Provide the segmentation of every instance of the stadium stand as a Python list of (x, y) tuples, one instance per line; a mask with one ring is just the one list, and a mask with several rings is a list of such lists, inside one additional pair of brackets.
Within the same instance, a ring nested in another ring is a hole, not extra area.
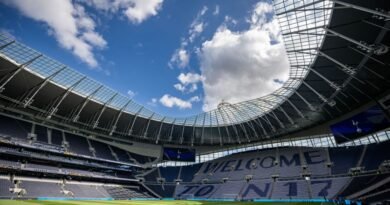
[(56, 146), (61, 146), (62, 144), (63, 139), (62, 134), (62, 132), (58, 130), (53, 129), (51, 133), (51, 144), (58, 145)]
[(26, 140), (27, 139), (27, 135), (31, 130), (31, 124), (20, 121), (17, 120), (12, 118), (6, 117), (0, 115), (0, 132), (2, 135), (11, 136), (17, 138), (24, 139)]
[[(310, 148), (304, 147), (298, 148), (286, 148), (272, 149), (261, 151), (253, 151), (231, 155), (198, 165), (200, 169), (195, 175), (191, 183), (181, 183), (176, 187), (175, 197), (180, 198), (184, 196), (191, 196), (201, 198), (212, 198), (216, 199), (229, 198), (253, 199), (256, 198), (292, 199), (313, 198), (335, 198), (339, 196), (348, 196), (387, 177), (386, 174), (380, 175), (370, 172), (378, 170), (378, 166), (374, 169), (367, 170), (368, 176), (354, 176), (350, 170), (359, 165), (359, 160), (375, 154), (389, 142), (385, 142), (382, 144), (372, 144), (363, 146), (351, 147), (329, 148), (331, 165), (333, 170), (331, 174), (327, 171), (328, 167), (328, 161), (325, 148)], [(170, 183), (179, 173), (180, 168), (160, 168), (161, 177), (166, 179), (165, 183), (168, 185), (175, 185)], [(147, 183), (150, 179), (151, 184), (155, 183), (155, 179), (159, 177), (157, 169), (145, 176)], [(372, 164), (367, 160), (363, 160), (361, 166), (366, 166), (366, 163)], [(151, 185), (155, 190), (160, 189), (161, 185)], [(380, 157), (380, 161), (390, 158)], [(182, 170), (189, 170), (183, 166)], [(366, 152), (362, 151), (366, 148)], [(364, 157), (361, 153), (365, 153)], [(157, 191), (161, 194), (161, 190)]]
[(85, 138), (71, 134), (67, 134), (69, 133), (65, 134), (66, 138), (66, 140), (69, 144), (69, 151), (83, 155), (92, 156), (91, 152), (89, 151), (89, 147), (87, 142)]
[[(290, 66), (290, 77), (281, 88), (268, 95), (234, 104), (223, 101), (213, 110), (189, 117), (173, 118), (162, 116), (136, 103), (131, 99), (5, 35), (0, 33), (0, 198), (13, 198), (34, 199), (38, 198), (93, 199), (173, 199), (229, 200), (298, 201), (319, 200), (345, 204), (343, 200), (362, 201), (375, 204), (390, 200), (390, 142), (388, 121), (390, 108), (389, 29), (389, 7), (386, 1), (318, 0), (273, 0), (274, 11), (279, 24)], [(359, 122), (349, 119), (367, 113), (368, 127), (360, 127)], [(339, 131), (331, 127), (344, 122), (353, 127), (349, 130), (342, 126)], [(181, 158), (187, 154), (191, 160)]]
[(174, 196), (174, 192), (175, 192), (176, 185), (157, 184), (154, 184), (152, 185), (148, 184), (149, 189), (150, 188), (160, 196), (164, 198), (172, 198)]
[(194, 164), (196, 165), (183, 166), (181, 172), (180, 179), (184, 182), (191, 182), (195, 176), (194, 176), (199, 170), (202, 165), (203, 164)]

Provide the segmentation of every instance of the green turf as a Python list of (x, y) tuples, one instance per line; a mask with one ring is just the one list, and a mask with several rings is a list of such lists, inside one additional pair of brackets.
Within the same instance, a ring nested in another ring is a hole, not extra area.
[(172, 201), (118, 201), (75, 201), (71, 200), (67, 201), (49, 201), (27, 200), (0, 200), (0, 205), (288, 205), (316, 205), (314, 204), (323, 205), (330, 205), (330, 203), (310, 203), (294, 202), (290, 203), (284, 202), (268, 202), (270, 203), (262, 202), (221, 202), (199, 201), (178, 201), (180, 200)]

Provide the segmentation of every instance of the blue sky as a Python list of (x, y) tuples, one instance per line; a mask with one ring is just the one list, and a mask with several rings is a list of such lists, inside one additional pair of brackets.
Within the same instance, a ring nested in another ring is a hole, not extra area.
[(0, 4), (0, 31), (8, 33), (29, 46), (83, 73), (124, 94), (128, 93), (137, 102), (159, 113), (171, 116), (187, 116), (212, 109), (222, 100), (234, 103), (268, 94), (280, 86), (288, 78), (288, 64), (278, 29), (277, 20), (273, 18), (272, 5), (269, 1), (243, 0), (121, 0), (72, 1), (68, 0), (58, 1), (40, 0), (2, 0)]

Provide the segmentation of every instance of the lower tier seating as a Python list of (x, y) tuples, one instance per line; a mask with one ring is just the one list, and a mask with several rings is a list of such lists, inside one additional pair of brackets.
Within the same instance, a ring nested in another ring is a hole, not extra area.
[[(27, 181), (29, 180), (18, 181), (14, 183), (6, 179), (0, 179), (0, 198), (14, 198), (18, 197), (27, 198), (50, 197), (61, 197), (84, 198), (113, 198), (118, 199), (141, 198), (151, 198), (151, 195), (145, 192), (141, 191), (135, 187), (129, 187), (118, 185), (112, 186), (114, 185), (100, 185), (84, 183), (67, 183), (63, 184), (59, 182), (48, 181), (40, 179), (41, 180)], [(25, 190), (25, 193), (18, 196), (18, 194), (10, 192), (10, 188), (14, 188), (16, 187)]]

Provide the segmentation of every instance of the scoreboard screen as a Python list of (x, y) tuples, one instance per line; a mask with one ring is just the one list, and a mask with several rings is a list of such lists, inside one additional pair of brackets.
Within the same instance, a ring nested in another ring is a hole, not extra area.
[(388, 116), (379, 104), (371, 107), (366, 110), (340, 122), (334, 124), (330, 126), (330, 128), (334, 136), (337, 143), (342, 143), (353, 140), (384, 129), (390, 127), (390, 121)]
[(163, 160), (174, 161), (180, 161), (191, 162), (195, 162), (195, 158), (196, 154), (195, 149), (179, 148), (174, 148), (164, 147), (163, 150)]

